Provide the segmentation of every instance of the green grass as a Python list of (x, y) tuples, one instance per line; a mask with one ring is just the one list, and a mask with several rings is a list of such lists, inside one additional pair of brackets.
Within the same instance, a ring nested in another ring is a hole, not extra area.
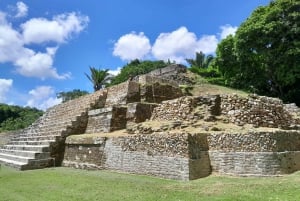
[(167, 180), (151, 177), (117, 173), (106, 171), (88, 171), (65, 168), (52, 168), (40, 170), (28, 171), (17, 171), (3, 166), (0, 170), (0, 201), (7, 201), (44, 201), (58, 201), (62, 200), (66, 201), (71, 200), (85, 201), (98, 200), (107, 201), (114, 200), (127, 201), (144, 200), (148, 201), (161, 200), (165, 201), (194, 200), (215, 200), (224, 201), (243, 200), (247, 201), (256, 200), (264, 200), (271, 201), (276, 200), (285, 201), (300, 200), (300, 172), (282, 177), (256, 178), (244, 178), (224, 176), (213, 176), (188, 182)]

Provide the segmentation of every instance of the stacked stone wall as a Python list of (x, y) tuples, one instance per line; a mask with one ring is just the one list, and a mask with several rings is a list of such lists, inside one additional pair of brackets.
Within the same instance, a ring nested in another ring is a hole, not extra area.
[[(140, 81), (142, 84), (145, 80), (145, 78), (154, 77), (155, 77), (156, 80), (160, 80), (160, 83), (165, 83), (166, 80), (168, 80), (169, 84), (172, 83), (176, 85), (181, 84), (192, 84), (193, 82), (190, 78), (186, 76), (187, 69), (185, 66), (178, 64), (173, 64), (163, 68), (154, 70), (149, 73), (142, 75), (140, 75), (134, 78), (135, 81)], [(150, 81), (150, 79), (147, 80)]]
[[(68, 138), (66, 142), (66, 148), (64, 166), (80, 168), (101, 169), (108, 169), (134, 173), (152, 175), (166, 178), (184, 180), (196, 179), (202, 177), (208, 176), (211, 172), (208, 155), (207, 151), (194, 152), (199, 148), (190, 148), (197, 144), (203, 144), (200, 138), (185, 134), (172, 135), (172, 137), (160, 134), (162, 135), (146, 135), (128, 136), (109, 138), (91, 138), (93, 139)], [(193, 142), (199, 140), (199, 142)]]
[(243, 134), (237, 133), (228, 133), (222, 132), (215, 134), (209, 134), (207, 138), (210, 150), (222, 150), (228, 152), (232, 151), (243, 152), (275, 152), (296, 151), (300, 150), (300, 131), (289, 131), (277, 130), (275, 131), (251, 131), (247, 133)]
[(176, 75), (180, 73), (185, 73), (186, 71), (186, 67), (182, 65), (174, 64), (172, 65), (170, 65), (164, 68), (162, 68), (154, 70), (147, 74), (148, 75), (159, 77), (164, 76)]
[(272, 132), (254, 132), (246, 134), (232, 134), (226, 133), (210, 134), (207, 136), (207, 140), (209, 149), (209, 156), (211, 163), (212, 171), (224, 174), (228, 174), (244, 176), (254, 175), (258, 176), (279, 175), (294, 172), (300, 170), (300, 132), (296, 131), (276, 131)]
[(174, 87), (178, 87), (178, 83), (177, 82), (173, 80), (167, 79), (160, 77), (151, 76), (146, 74), (147, 75), (142, 75), (138, 76), (138, 82), (142, 85), (150, 85), (156, 83), (165, 84), (170, 85)]
[(192, 97), (183, 97), (176, 99), (167, 101), (163, 101), (158, 107), (154, 108), (154, 110), (152, 114), (151, 120), (165, 120), (169, 121), (184, 120), (192, 120), (196, 118), (192, 112), (194, 108), (195, 103), (194, 102), (194, 98)]
[(241, 126), (247, 124), (252, 124), (256, 127), (268, 127), (289, 129), (293, 129), (298, 122), (293, 117), (288, 110), (285, 109), (284, 105), (281, 100), (273, 98), (266, 97), (253, 95), (246, 98), (242, 98), (236, 95), (223, 95), (222, 98), (222, 105), (221, 103), (222, 113), (227, 116), (230, 122)]
[(156, 83), (143, 85), (143, 83), (140, 87), (141, 102), (154, 103), (160, 103), (163, 101), (177, 98), (182, 96), (183, 95), (181, 90), (179, 87), (166, 84), (162, 84), (157, 82)]
[(139, 83), (130, 81), (129, 81), (122, 83), (108, 88), (108, 93), (105, 105), (105, 107), (110, 107), (114, 105), (124, 105), (128, 103), (135, 102), (139, 102), (140, 100), (140, 94)]
[(92, 133), (111, 132), (117, 130), (124, 129), (126, 126), (126, 115), (127, 109), (126, 107), (118, 106), (114, 106), (112, 107), (107, 107), (99, 109), (89, 111), (88, 116), (89, 116), (88, 121), (88, 123), (86, 127), (85, 133)]
[(66, 148), (65, 152), (63, 165), (66, 166), (73, 167), (81, 169), (104, 169), (103, 164), (105, 156), (104, 155), (104, 151), (105, 145), (107, 138), (105, 137), (90, 137), (88, 138), (68, 138), (66, 142)]
[(207, 176), (212, 172), (243, 176), (268, 176), (285, 174), (294, 172), (300, 170), (300, 132), (294, 131), (275, 131), (273, 132), (261, 132), (246, 134), (232, 134), (226, 133), (204, 134), (189, 134), (185, 133), (169, 134), (157, 134), (125, 136), (106, 138), (101, 138), (90, 140), (84, 140), (68, 138), (67, 142), (64, 165), (79, 168), (87, 168), (108, 169), (141, 174), (153, 175), (166, 178), (186, 180), (199, 178)]
[(178, 121), (176, 120), (185, 121), (192, 121), (201, 119), (210, 118), (212, 114), (213, 116), (220, 115), (220, 104), (221, 100), (219, 96), (212, 95), (210, 96), (206, 96), (196, 97), (188, 96), (182, 97), (175, 99), (162, 102), (159, 106), (155, 108), (152, 114), (151, 120), (157, 120)]
[(154, 108), (158, 105), (157, 104), (147, 103), (131, 103), (127, 105), (127, 112), (126, 116), (127, 122), (138, 123), (143, 122), (150, 119)]
[(108, 169), (133, 173), (143, 174), (156, 176), (164, 178), (185, 180), (189, 180), (189, 159), (181, 156), (173, 157), (175, 156), (156, 155), (152, 155), (147, 151), (125, 151), (119, 143), (115, 138), (114, 140), (107, 141), (106, 147), (107, 153), (106, 157), (105, 166)]

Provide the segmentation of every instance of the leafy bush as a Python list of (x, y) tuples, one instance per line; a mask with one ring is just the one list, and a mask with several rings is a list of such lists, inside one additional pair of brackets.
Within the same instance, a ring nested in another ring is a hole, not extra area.
[(193, 66), (189, 68), (190, 71), (199, 75), (206, 78), (214, 78), (221, 77), (221, 74), (218, 69), (212, 67), (204, 68), (200, 68)]

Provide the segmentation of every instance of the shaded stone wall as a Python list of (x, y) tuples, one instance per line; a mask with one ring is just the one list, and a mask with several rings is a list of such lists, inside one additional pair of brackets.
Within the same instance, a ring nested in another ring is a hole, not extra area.
[(222, 114), (226, 115), (230, 122), (241, 126), (245, 124), (252, 124), (256, 127), (268, 127), (288, 129), (294, 129), (297, 123), (299, 125), (299, 120), (294, 119), (290, 112), (286, 110), (284, 105), (281, 100), (274, 98), (252, 95), (246, 98), (243, 98), (236, 95), (223, 95), (221, 109), (222, 107)]
[(104, 169), (103, 165), (105, 158), (104, 150), (106, 141), (108, 139), (105, 137), (92, 137), (88, 138), (75, 138), (77, 139), (68, 138), (66, 143), (66, 147), (64, 159), (63, 164), (64, 166), (73, 167), (81, 169)]

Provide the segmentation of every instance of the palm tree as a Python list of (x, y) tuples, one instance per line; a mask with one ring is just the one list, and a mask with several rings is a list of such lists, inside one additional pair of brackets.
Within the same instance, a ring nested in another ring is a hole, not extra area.
[(200, 52), (196, 52), (196, 58), (194, 59), (186, 59), (186, 60), (191, 66), (192, 67), (204, 68), (208, 68), (211, 62), (212, 62), (214, 58), (212, 55), (208, 55), (206, 56), (201, 50)]
[(95, 91), (99, 90), (105, 87), (105, 86), (111, 78), (109, 75), (111, 75), (108, 73), (108, 69), (103, 70), (99, 69), (97, 69), (94, 67), (90, 67), (90, 70), (91, 76), (85, 73), (85, 74), (90, 81), (92, 82), (94, 90)]

